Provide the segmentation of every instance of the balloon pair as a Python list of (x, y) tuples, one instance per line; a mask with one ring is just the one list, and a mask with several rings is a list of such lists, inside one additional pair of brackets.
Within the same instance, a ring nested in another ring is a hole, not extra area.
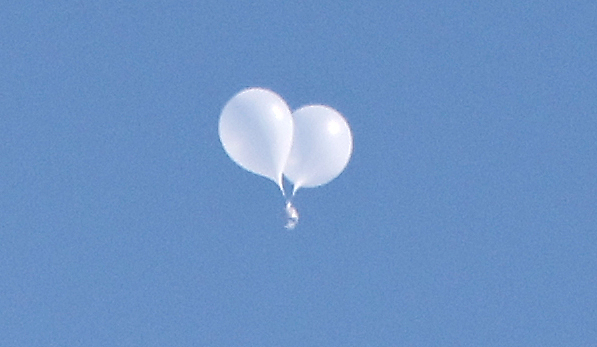
[[(266, 177), (275, 182), (286, 197), (283, 185), (283, 175), (293, 184), (292, 197), (301, 187), (316, 187), (327, 183), (335, 178), (344, 170), (351, 156), (353, 144), (351, 131), (346, 121), (340, 113), (330, 107), (322, 105), (311, 105), (302, 107), (292, 113), (285, 101), (277, 94), (270, 90), (259, 88), (249, 88), (238, 93), (228, 101), (221, 113), (219, 123), (219, 136), (225, 150), (232, 160), (245, 169), (256, 174)], [(287, 210), (293, 206), (288, 201)]]

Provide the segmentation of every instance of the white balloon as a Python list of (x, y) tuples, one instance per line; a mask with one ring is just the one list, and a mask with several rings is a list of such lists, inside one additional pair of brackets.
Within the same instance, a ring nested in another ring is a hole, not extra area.
[(293, 112), (294, 124), (294, 134), (292, 148), (283, 174), (294, 184), (293, 195), (300, 187), (316, 187), (328, 183), (339, 175), (347, 165), (352, 152), (353, 144), (351, 131), (346, 121), (342, 115), (331, 107), (320, 105), (309, 105), (301, 108)]
[(232, 160), (245, 169), (256, 174), (269, 178), (277, 184), (283, 192), (282, 175), (292, 145), (293, 135), (293, 120), (291, 112), (284, 100), (278, 95), (270, 90), (259, 88), (250, 88), (240, 92), (228, 101), (222, 111), (219, 121), (219, 137), (225, 150)]

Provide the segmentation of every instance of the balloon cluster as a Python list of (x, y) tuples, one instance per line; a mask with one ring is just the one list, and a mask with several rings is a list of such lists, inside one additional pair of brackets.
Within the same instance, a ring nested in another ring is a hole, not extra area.
[[(232, 160), (245, 169), (256, 174), (269, 178), (276, 183), (287, 200), (286, 205), (287, 222), (286, 228), (293, 229), (298, 222), (298, 213), (290, 201), (300, 187), (316, 187), (327, 183), (335, 178), (344, 170), (351, 156), (353, 143), (351, 131), (346, 121), (340, 113), (330, 107), (322, 105), (308, 105), (291, 112), (285, 101), (277, 94), (270, 90), (259, 88), (249, 88), (238, 93), (227, 102), (221, 113), (219, 123), (219, 137), (225, 150)], [(288, 199), (283, 186), (283, 175), (293, 184), (292, 194)]]

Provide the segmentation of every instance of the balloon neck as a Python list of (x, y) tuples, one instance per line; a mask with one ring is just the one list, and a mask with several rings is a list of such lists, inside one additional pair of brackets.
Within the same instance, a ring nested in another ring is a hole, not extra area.
[(284, 198), (287, 198), (286, 192), (285, 191), (283, 185), (282, 179), (279, 179), (277, 183), (279, 188), (280, 188), (281, 191)]
[(297, 184), (296, 183), (293, 187), (291, 198), (295, 196), (296, 194), (296, 193), (300, 187), (301, 186)]

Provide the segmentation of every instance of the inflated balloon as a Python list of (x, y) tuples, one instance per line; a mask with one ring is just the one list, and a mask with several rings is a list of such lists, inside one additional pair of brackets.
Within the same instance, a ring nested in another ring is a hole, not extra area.
[(219, 137), (225, 150), (232, 160), (245, 169), (256, 174), (269, 178), (277, 184), (283, 192), (282, 175), (292, 145), (293, 135), (293, 122), (292, 113), (283, 99), (278, 95), (270, 90), (258, 88), (250, 88), (242, 91), (229, 100), (223, 109), (219, 121)]
[(327, 183), (334, 179), (344, 170), (351, 156), (353, 145), (351, 130), (343, 116), (331, 107), (320, 105), (309, 105), (301, 108), (293, 112), (294, 126), (294, 132), (292, 148), (283, 174), (294, 184), (293, 195), (300, 187), (316, 187)]

